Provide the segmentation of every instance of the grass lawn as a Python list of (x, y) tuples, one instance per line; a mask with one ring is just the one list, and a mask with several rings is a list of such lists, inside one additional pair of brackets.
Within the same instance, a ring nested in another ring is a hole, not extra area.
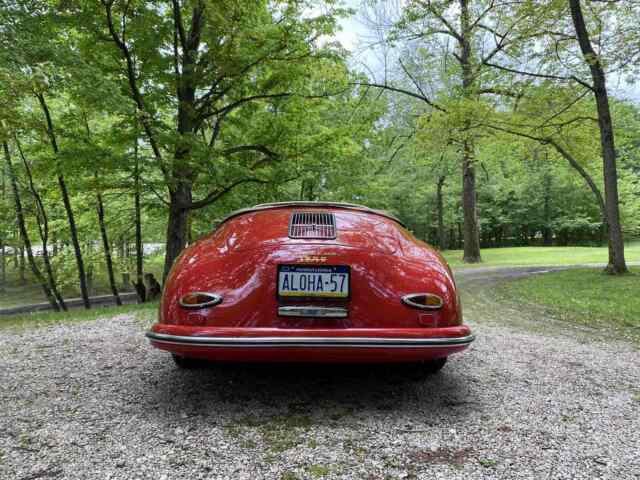
[[(462, 250), (447, 250), (442, 253), (452, 267), (476, 267), (508, 265), (512, 266), (553, 265), (568, 265), (596, 263), (607, 263), (608, 257), (608, 247), (516, 247), (481, 249), (483, 262), (479, 264), (463, 264), (462, 259)], [(626, 244), (625, 249), (625, 257), (628, 262), (640, 262), (640, 240)]]
[(138, 320), (150, 323), (155, 319), (158, 308), (158, 302), (153, 302), (142, 304), (133, 304), (121, 306), (97, 307), (87, 310), (79, 308), (70, 310), (67, 312), (38, 312), (30, 314), (23, 314), (8, 316), (0, 316), (0, 331), (5, 330), (20, 330), (26, 328), (31, 328), (66, 323), (71, 323), (95, 320), (104, 317), (113, 317), (122, 314), (134, 314)]
[(573, 269), (565, 271), (541, 274), (497, 285), (495, 292), (496, 296), (522, 308), (528, 304), (542, 307), (558, 319), (600, 328), (612, 326), (623, 331), (625, 336), (640, 340), (640, 274), (636, 273), (622, 276), (611, 276), (603, 274), (599, 269)]

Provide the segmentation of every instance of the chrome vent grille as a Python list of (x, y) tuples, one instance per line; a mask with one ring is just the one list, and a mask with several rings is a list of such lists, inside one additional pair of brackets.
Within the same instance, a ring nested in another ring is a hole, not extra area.
[(289, 238), (320, 239), (336, 239), (336, 225), (334, 213), (312, 212), (294, 212), (290, 218), (289, 229)]

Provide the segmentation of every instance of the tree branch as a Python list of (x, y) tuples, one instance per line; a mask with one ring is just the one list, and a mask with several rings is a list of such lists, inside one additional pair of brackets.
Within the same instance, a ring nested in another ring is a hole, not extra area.
[(271, 182), (253, 177), (248, 177), (236, 181), (224, 187), (222, 187), (211, 192), (201, 200), (191, 202), (191, 203), (185, 206), (186, 209), (191, 210), (202, 208), (216, 201), (224, 195), (228, 193), (239, 185), (247, 183), (254, 183), (267, 184)]
[(149, 114), (146, 109), (143, 97), (137, 85), (137, 77), (135, 71), (135, 66), (131, 52), (125, 42), (119, 36), (114, 27), (112, 10), (113, 0), (102, 0), (102, 3), (105, 8), (108, 29), (114, 42), (121, 52), (126, 62), (127, 68), (127, 77), (130, 88), (130, 94), (141, 114), (141, 122), (148, 138), (154, 155), (159, 162), (162, 170), (166, 178), (166, 172), (162, 163), (162, 155), (159, 147), (149, 122)]
[(540, 137), (522, 132), (517, 131), (488, 124), (484, 124), (487, 128), (536, 141), (544, 145), (550, 145), (569, 163), (571, 167), (575, 169), (585, 181), (596, 198), (604, 223), (607, 223), (607, 214), (604, 199), (600, 190), (589, 174), (571, 154), (555, 140), (550, 137)]
[(450, 35), (454, 37), (460, 44), (464, 43), (464, 39), (461, 35), (442, 14), (435, 9), (429, 0), (423, 1), (418, 0), (416, 3), (420, 4), (424, 8), (428, 11), (440, 21), (445, 27), (448, 31)]
[(179, 0), (172, 0), (174, 21), (176, 30), (178, 34), (178, 38), (180, 41), (180, 45), (184, 50), (186, 42), (186, 36), (184, 28), (182, 16), (180, 7)]
[(350, 85), (356, 85), (373, 87), (380, 88), (386, 90), (404, 94), (423, 101), (433, 108), (442, 112), (447, 112), (444, 108), (433, 102), (427, 97), (423, 95), (403, 89), (384, 84), (373, 83), (367, 82), (355, 82)]
[(589, 90), (593, 90), (593, 87), (589, 84), (573, 75), (568, 77), (556, 75), (549, 74), (545, 74), (523, 71), (488, 62), (487, 61), (486, 65), (505, 71), (516, 74), (538, 78), (567, 81), (574, 81), (589, 89)]

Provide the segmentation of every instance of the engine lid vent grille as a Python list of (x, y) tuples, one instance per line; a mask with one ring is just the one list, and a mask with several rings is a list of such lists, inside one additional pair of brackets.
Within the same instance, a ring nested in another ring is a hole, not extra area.
[(334, 213), (314, 212), (294, 212), (290, 218), (289, 229), (289, 238), (319, 239), (336, 239), (336, 225)]

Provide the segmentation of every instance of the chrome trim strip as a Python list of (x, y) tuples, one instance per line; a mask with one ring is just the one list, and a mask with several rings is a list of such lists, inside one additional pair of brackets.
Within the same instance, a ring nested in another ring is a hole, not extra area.
[(463, 337), (415, 338), (390, 338), (368, 337), (213, 337), (179, 336), (158, 333), (150, 331), (145, 334), (153, 342), (165, 343), (188, 346), (225, 347), (328, 347), (369, 348), (373, 347), (386, 348), (407, 348), (430, 347), (461, 346), (469, 345), (476, 338), (473, 334)]
[(338, 202), (324, 202), (302, 201), (290, 201), (288, 202), (278, 202), (261, 204), (248, 208), (240, 209), (232, 212), (217, 222), (218, 226), (235, 217), (247, 213), (264, 210), (286, 207), (296, 207), (339, 208), (376, 214), (390, 219), (398, 223), (406, 229), (406, 225), (398, 218), (392, 214), (382, 210), (372, 209), (365, 206), (355, 204)]
[(346, 318), (348, 314), (348, 310), (343, 307), (329, 307), (307, 306), (282, 306), (278, 308), (278, 315), (283, 316), (308, 317), (329, 318)]

